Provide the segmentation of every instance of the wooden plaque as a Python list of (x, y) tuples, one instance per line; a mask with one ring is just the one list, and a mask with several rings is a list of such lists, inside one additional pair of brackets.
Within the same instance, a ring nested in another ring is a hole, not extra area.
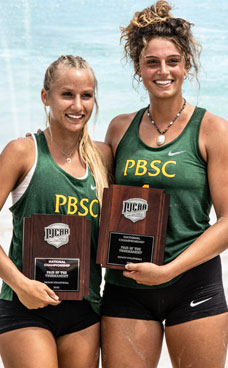
[(59, 215), (33, 214), (28, 218), (24, 218), (23, 260), (23, 273), (28, 277), (46, 283), (59, 296), (61, 300), (80, 300), (89, 295), (90, 254), (91, 222), (83, 216), (69, 215)]
[(169, 195), (165, 193), (163, 189), (158, 189), (137, 187), (120, 185), (112, 185), (104, 190), (98, 245), (97, 256), (96, 262), (107, 268), (120, 269), (124, 269), (127, 263), (136, 262), (152, 262), (161, 265), (163, 265), (169, 204)]

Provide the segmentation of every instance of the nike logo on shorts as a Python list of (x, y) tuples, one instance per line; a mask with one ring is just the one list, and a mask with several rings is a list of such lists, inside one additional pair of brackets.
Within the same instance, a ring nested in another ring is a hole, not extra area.
[(171, 152), (171, 150), (168, 154), (168, 156), (172, 156), (180, 154), (186, 152), (185, 150), (183, 151), (175, 152)]
[(212, 299), (212, 297), (196, 302), (194, 301), (195, 300), (191, 301), (190, 305), (191, 307), (195, 307)]
[(96, 186), (91, 185), (91, 190), (95, 190), (96, 188)]

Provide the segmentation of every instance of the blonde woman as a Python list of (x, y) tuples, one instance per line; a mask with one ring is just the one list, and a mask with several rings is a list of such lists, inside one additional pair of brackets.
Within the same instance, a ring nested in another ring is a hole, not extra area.
[[(13, 235), (9, 257), (0, 248), (0, 276), (4, 281), (1, 293), (0, 308), (0, 352), (5, 367), (57, 368), (75, 367), (79, 368), (98, 367), (100, 336), (100, 318), (99, 313), (101, 272), (100, 268), (95, 262), (100, 207), (103, 189), (108, 183), (107, 167), (111, 162), (111, 149), (103, 143), (92, 142), (88, 134), (88, 123), (96, 103), (97, 82), (93, 70), (83, 58), (68, 55), (62, 56), (51, 64), (46, 71), (41, 96), (44, 106), (48, 108), (48, 126), (44, 131), (23, 139), (12, 141), (5, 148), (0, 157), (0, 169), (1, 183), (0, 204), (1, 208), (11, 191), (13, 203), (11, 208), (14, 224)], [(26, 278), (22, 273), (22, 252), (23, 218), (28, 217), (33, 213), (51, 214), (56, 212), (57, 205), (61, 214), (80, 214), (91, 220), (92, 225), (91, 244), (91, 269), (89, 298), (81, 301), (60, 301), (56, 294), (46, 284)], [(75, 207), (57, 201), (58, 195), (74, 199)]]

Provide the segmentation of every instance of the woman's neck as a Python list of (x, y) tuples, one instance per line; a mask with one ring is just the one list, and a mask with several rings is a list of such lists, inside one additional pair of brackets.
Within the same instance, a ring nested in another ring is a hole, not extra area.
[(183, 106), (184, 102), (182, 95), (179, 96), (174, 98), (150, 98), (150, 104), (149, 108), (150, 114), (153, 120), (158, 124), (162, 126), (167, 124), (171, 122), (176, 116), (179, 112)]

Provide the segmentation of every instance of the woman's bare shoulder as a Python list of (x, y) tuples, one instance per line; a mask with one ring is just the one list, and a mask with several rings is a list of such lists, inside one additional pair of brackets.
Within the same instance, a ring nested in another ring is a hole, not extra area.
[(118, 144), (127, 130), (130, 125), (136, 114), (136, 112), (132, 112), (134, 113), (121, 114), (113, 118), (108, 127), (105, 139), (105, 142), (111, 146), (114, 154)]
[(208, 157), (209, 153), (214, 154), (219, 151), (225, 149), (226, 150), (228, 139), (228, 121), (221, 117), (209, 112), (206, 112), (204, 117), (202, 123), (200, 134), (200, 142), (202, 142), (202, 146), (204, 149), (206, 156), (204, 157)]
[(221, 135), (225, 134), (226, 138), (227, 137), (228, 131), (228, 121), (221, 117), (210, 112), (206, 112), (202, 122), (202, 132), (205, 136), (205, 137), (209, 139), (214, 138), (214, 134), (218, 134)]
[(32, 137), (28, 137), (24, 138), (20, 138), (12, 140), (6, 145), (1, 154), (1, 157), (7, 157), (12, 155), (17, 158), (17, 162), (21, 159), (26, 158), (28, 161), (32, 154), (31, 154), (34, 150), (34, 143)]
[(22, 181), (26, 174), (32, 166), (35, 158), (35, 151), (34, 144), (32, 138), (21, 138), (10, 141), (3, 150), (0, 156), (0, 176), (5, 179), (1, 183), (0, 204), (0, 208), (2, 207), (6, 199), (11, 191)]
[(121, 130), (119, 131), (125, 130), (128, 128), (134, 118), (136, 114), (136, 112), (132, 112), (134, 113), (130, 113), (122, 114), (118, 115), (112, 119), (109, 125), (108, 130), (110, 129), (115, 130)]

